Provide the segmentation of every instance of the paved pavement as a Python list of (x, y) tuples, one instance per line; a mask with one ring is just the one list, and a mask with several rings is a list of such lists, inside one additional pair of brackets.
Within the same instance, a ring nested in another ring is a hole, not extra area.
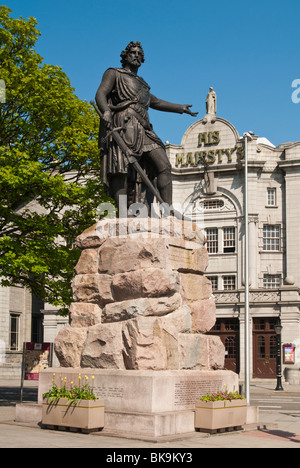
[[(186, 437), (181, 436), (173, 439), (154, 442), (107, 436), (102, 433), (87, 434), (65, 432), (42, 429), (37, 426), (14, 423), (15, 411), (15, 404), (18, 400), (18, 389), (10, 387), (0, 387), (0, 448), (103, 448), (100, 455), (101, 461), (113, 461), (112, 457), (123, 456), (116, 461), (126, 461), (135, 464), (158, 463), (158, 453), (164, 453), (165, 458), (161, 458), (161, 462), (171, 461), (167, 458), (178, 454), (175, 461), (187, 462), (196, 459), (195, 449), (200, 448), (300, 448), (300, 386), (292, 386), (284, 385), (284, 392), (275, 392), (273, 382), (260, 382), (250, 386), (251, 404), (260, 406), (260, 415), (259, 428), (241, 432), (211, 435), (195, 432)], [(33, 386), (24, 388), (24, 401), (35, 401), (36, 390)], [(131, 459), (124, 459), (125, 455), (135, 457)]]

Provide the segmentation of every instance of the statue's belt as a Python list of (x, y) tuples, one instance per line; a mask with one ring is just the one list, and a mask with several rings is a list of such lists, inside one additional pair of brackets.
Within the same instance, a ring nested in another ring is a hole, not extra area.
[[(149, 121), (145, 119), (139, 114), (137, 110), (136, 110), (129, 106), (138, 104), (143, 108), (140, 102), (132, 100), (133, 101), (126, 101), (123, 103), (116, 106), (111, 105), (109, 106), (110, 108), (114, 113), (122, 111), (126, 109), (128, 114), (129, 114), (135, 117), (145, 130), (147, 130), (152, 131), (152, 127)], [(148, 108), (144, 108), (146, 111), (147, 109)]]

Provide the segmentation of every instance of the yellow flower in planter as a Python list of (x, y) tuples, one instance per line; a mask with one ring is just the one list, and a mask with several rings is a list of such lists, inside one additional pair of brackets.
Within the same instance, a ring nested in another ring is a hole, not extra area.
[(80, 385), (81, 375), (78, 376), (79, 384), (76, 388), (73, 381), (70, 382), (70, 387), (66, 385), (67, 381), (67, 377), (61, 379), (62, 384), (60, 389), (53, 381), (52, 383), (52, 387), (47, 393), (43, 394), (43, 398), (48, 398), (50, 403), (57, 400), (61, 398), (65, 398), (71, 402), (77, 402), (80, 400), (96, 400), (98, 399), (93, 392), (93, 388), (88, 384), (88, 376), (85, 375), (85, 383)]

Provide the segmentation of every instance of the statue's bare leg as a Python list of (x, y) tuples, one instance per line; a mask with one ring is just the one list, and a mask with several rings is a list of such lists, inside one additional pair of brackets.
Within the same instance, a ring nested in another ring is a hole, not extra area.
[(165, 151), (163, 148), (158, 148), (144, 154), (149, 162), (154, 166), (157, 178), (157, 186), (161, 196), (165, 203), (172, 205), (172, 188), (171, 165)]

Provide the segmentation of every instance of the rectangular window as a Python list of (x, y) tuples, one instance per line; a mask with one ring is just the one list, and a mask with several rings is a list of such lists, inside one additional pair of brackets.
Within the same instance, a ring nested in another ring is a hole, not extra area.
[(281, 285), (281, 275), (264, 274), (263, 280), (263, 284), (264, 288), (273, 289), (279, 288)]
[(35, 343), (42, 343), (43, 341), (43, 322), (41, 317), (37, 315), (32, 315), (32, 326), (31, 337), (31, 341)]
[(211, 281), (212, 285), (212, 289), (213, 291), (217, 291), (218, 289), (218, 276), (208, 276), (207, 278)]
[(223, 252), (226, 253), (235, 252), (235, 228), (233, 227), (225, 227), (223, 231)]
[(19, 342), (20, 322), (20, 315), (18, 314), (11, 313), (10, 316), (10, 350), (13, 351), (18, 351), (19, 349)]
[(263, 250), (266, 251), (279, 251), (280, 249), (280, 226), (278, 225), (264, 225), (263, 228)]
[(218, 253), (218, 229), (216, 228), (209, 228), (207, 229), (206, 230), (207, 243), (206, 246), (209, 254), (210, 253)]
[(268, 188), (267, 191), (267, 206), (275, 206), (277, 205), (276, 196), (276, 188)]
[(203, 205), (204, 210), (216, 210), (221, 208), (224, 206), (224, 202), (221, 200), (206, 200), (200, 203)]
[(229, 275), (231, 276), (224, 276), (223, 279), (223, 287), (224, 291), (235, 290), (236, 288), (236, 277), (233, 275)]

